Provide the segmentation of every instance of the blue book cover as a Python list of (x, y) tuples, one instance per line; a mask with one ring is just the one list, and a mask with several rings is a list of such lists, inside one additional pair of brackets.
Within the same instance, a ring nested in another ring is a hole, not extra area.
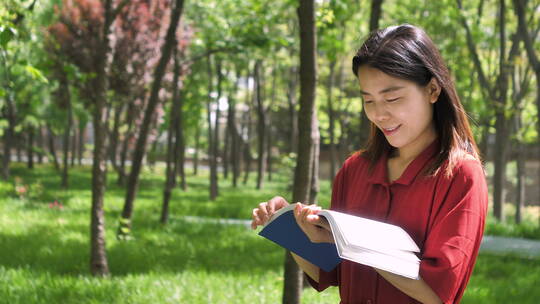
[(329, 243), (312, 243), (309, 239), (297, 224), (292, 210), (289, 210), (276, 218), (265, 226), (258, 234), (285, 248), (303, 258), (327, 272), (333, 270), (341, 261), (336, 248), (335, 244)]

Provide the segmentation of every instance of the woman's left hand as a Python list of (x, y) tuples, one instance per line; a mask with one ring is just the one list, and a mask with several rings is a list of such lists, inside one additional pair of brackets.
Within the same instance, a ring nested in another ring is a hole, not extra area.
[(298, 224), (311, 241), (315, 243), (334, 243), (333, 235), (332, 235), (328, 221), (323, 217), (316, 215), (323, 209), (319, 206), (315, 205), (304, 205), (300, 203), (296, 203), (294, 211), (294, 215)]

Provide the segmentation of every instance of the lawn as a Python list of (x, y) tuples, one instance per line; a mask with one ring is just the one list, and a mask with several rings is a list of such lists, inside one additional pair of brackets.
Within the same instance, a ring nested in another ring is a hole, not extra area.
[[(236, 189), (232, 188), (229, 181), (220, 181), (221, 196), (213, 203), (207, 199), (207, 176), (188, 177), (188, 192), (175, 190), (171, 204), (171, 222), (165, 226), (158, 223), (162, 197), (163, 174), (160, 168), (153, 172), (145, 171), (135, 205), (133, 224), (134, 239), (126, 242), (117, 241), (114, 234), (124, 198), (123, 190), (115, 185), (115, 175), (111, 173), (105, 201), (107, 234), (107, 253), (112, 276), (106, 279), (97, 279), (90, 276), (88, 271), (89, 249), (90, 169), (85, 167), (72, 170), (72, 183), (69, 190), (59, 190), (59, 175), (50, 167), (39, 167), (31, 171), (15, 164), (10, 182), (0, 182), (0, 303), (260, 303), (279, 303), (281, 299), (283, 250), (258, 236), (255, 232), (238, 225), (203, 224), (185, 220), (183, 215), (193, 215), (206, 217), (247, 219), (254, 205), (277, 194), (286, 194), (291, 180), (284, 174), (274, 176), (274, 181), (266, 183), (263, 190), (255, 190), (253, 179)], [(462, 303), (536, 303), (540, 295), (540, 261), (520, 259), (516, 257), (481, 255)], [(303, 295), (303, 303), (338, 303), (337, 289), (333, 288), (321, 294), (307, 288)], [(321, 182), (320, 202), (329, 202), (329, 182)], [(52, 203), (56, 200), (63, 208)]]

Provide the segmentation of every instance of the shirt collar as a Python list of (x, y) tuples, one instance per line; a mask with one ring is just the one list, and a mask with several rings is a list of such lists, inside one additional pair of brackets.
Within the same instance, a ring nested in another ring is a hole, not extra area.
[[(392, 183), (395, 183), (405, 185), (409, 185), (419, 173), (423, 170), (425, 166), (439, 150), (439, 142), (437, 138), (423, 150), (407, 167), (400, 177)], [(383, 154), (374, 167), (371, 175), (368, 179), (368, 182), (375, 184), (389, 185), (387, 167), (388, 153)]]

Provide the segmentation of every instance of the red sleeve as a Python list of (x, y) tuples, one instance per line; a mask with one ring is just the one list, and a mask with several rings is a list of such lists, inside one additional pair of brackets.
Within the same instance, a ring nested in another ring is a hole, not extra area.
[[(348, 164), (354, 156), (347, 160), (341, 169), (339, 170), (334, 179), (332, 187), (332, 192), (331, 205), (330, 209), (340, 209), (340, 207), (343, 203), (344, 195), (343, 189), (344, 189), (345, 172)], [(319, 282), (316, 282), (306, 275), (308, 281), (313, 288), (320, 292), (324, 290), (330, 286), (337, 286), (339, 283), (339, 274), (341, 263), (333, 271), (327, 272), (321, 269), (319, 271)]]
[(477, 161), (465, 161), (444, 188), (448, 188), (436, 194), (435, 201), (433, 206), (431, 228), (428, 233), (424, 246), (420, 268), (420, 275), (437, 294), (444, 303), (453, 303), (461, 298), (475, 262), (482, 236), (487, 208), (487, 188), (482, 167)]

